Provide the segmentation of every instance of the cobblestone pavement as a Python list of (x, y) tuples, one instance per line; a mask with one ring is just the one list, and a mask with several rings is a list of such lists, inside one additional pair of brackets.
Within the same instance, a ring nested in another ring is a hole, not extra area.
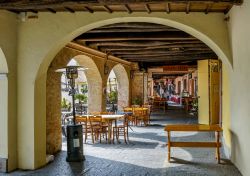
[[(68, 163), (65, 161), (66, 155), (66, 143), (63, 144), (63, 151), (56, 156), (54, 162), (41, 169), (34, 171), (17, 171), (7, 175), (26, 175), (49, 176), (116, 176), (150, 176), (148, 175), (158, 176), (237, 176), (241, 175), (235, 166), (233, 166), (228, 160), (223, 159), (222, 164), (217, 164), (215, 157), (215, 153), (214, 149), (202, 149), (172, 148), (172, 163), (167, 163), (166, 133), (162, 130), (165, 124), (185, 123), (188, 124), (197, 123), (197, 119), (191, 116), (185, 115), (184, 111), (169, 109), (166, 114), (160, 113), (154, 113), (152, 119), (151, 125), (147, 127), (133, 127), (133, 131), (129, 133), (130, 140), (129, 144), (125, 144), (122, 139), (120, 144), (98, 144), (100, 143), (92, 144), (90, 140), (84, 146), (86, 161), (82, 163)], [(186, 140), (190, 141), (201, 140), (205, 141), (214, 140), (214, 135), (207, 133), (201, 133), (191, 132), (187, 133), (181, 132), (177, 132), (172, 135), (175, 141), (182, 140)]]

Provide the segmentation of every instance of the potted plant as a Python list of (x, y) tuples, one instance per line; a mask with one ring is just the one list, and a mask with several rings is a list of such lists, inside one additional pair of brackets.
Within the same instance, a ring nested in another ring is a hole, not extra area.
[(61, 105), (62, 111), (70, 111), (71, 107), (71, 103), (66, 100), (66, 98), (63, 98), (61, 102)]
[(118, 97), (117, 91), (111, 91), (108, 96), (110, 103), (115, 104), (117, 103)]
[(137, 96), (133, 98), (132, 101), (132, 105), (140, 105), (141, 107), (142, 103), (142, 98), (139, 96)]

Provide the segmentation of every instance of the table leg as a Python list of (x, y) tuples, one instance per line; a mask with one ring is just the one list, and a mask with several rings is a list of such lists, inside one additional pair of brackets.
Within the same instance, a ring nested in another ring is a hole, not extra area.
[[(119, 138), (119, 129), (117, 127), (117, 120), (115, 120), (115, 124), (116, 134), (115, 133), (116, 137), (117, 143), (120, 143)], [(113, 135), (114, 135), (114, 134), (113, 133)]]
[(166, 132), (168, 133), (168, 162), (170, 162), (171, 154), (171, 148), (170, 144), (171, 146), (170, 139), (170, 131)]
[(108, 123), (108, 143), (111, 144), (112, 130), (112, 121), (109, 120)]
[(217, 155), (217, 160), (219, 165), (220, 163), (220, 133), (221, 132), (217, 131), (217, 138), (216, 136), (217, 140), (216, 138), (217, 142), (216, 140), (217, 146), (217, 153), (216, 151)]

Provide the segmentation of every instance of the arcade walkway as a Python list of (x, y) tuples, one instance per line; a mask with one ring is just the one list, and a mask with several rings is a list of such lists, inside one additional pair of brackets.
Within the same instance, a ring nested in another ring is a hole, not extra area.
[[(65, 161), (66, 155), (66, 151), (61, 152), (56, 156), (55, 161), (44, 168), (34, 171), (16, 171), (10, 175), (24, 175), (47, 176), (69, 176), (73, 175), (100, 176), (114, 176), (151, 175), (158, 176), (162, 175), (177, 176), (239, 176), (241, 175), (237, 169), (227, 160), (223, 159), (222, 164), (218, 165), (214, 157), (215, 154), (213, 149), (203, 149), (173, 148), (172, 153), (173, 159), (171, 164), (167, 162), (166, 134), (163, 130), (163, 126), (166, 124), (181, 123), (191, 124), (192, 123), (197, 123), (197, 119), (191, 116), (187, 116), (183, 111), (176, 109), (170, 109), (166, 114), (160, 113), (154, 113), (152, 116), (152, 122), (150, 127), (133, 127), (134, 132), (130, 131), (130, 144), (126, 145), (121, 140), (121, 144), (112, 145), (104, 144), (92, 144), (90, 140), (84, 147), (86, 159), (85, 163), (68, 163)], [(190, 132), (192, 133), (176, 133), (172, 135), (177, 140), (181, 139), (182, 140), (205, 140), (203, 141), (213, 140), (213, 134)], [(63, 150), (66, 148), (64, 143)], [(223, 155), (222, 158), (226, 158)]]

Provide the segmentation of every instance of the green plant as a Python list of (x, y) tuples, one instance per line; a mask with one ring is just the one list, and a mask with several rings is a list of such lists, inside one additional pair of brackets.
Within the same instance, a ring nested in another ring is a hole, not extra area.
[(111, 91), (108, 95), (109, 101), (113, 103), (117, 103), (118, 98), (118, 94), (117, 91)]
[(79, 103), (87, 103), (87, 96), (83, 94), (75, 94), (75, 99), (79, 101)]
[(138, 96), (136, 98), (135, 96), (132, 100), (132, 104), (135, 105), (142, 105), (142, 98)]
[(63, 98), (61, 102), (61, 108), (66, 109), (70, 111), (71, 107), (71, 103), (66, 100), (66, 98)]
[(87, 84), (82, 84), (81, 88), (81, 92), (84, 94), (86, 94), (88, 92), (88, 88)]

